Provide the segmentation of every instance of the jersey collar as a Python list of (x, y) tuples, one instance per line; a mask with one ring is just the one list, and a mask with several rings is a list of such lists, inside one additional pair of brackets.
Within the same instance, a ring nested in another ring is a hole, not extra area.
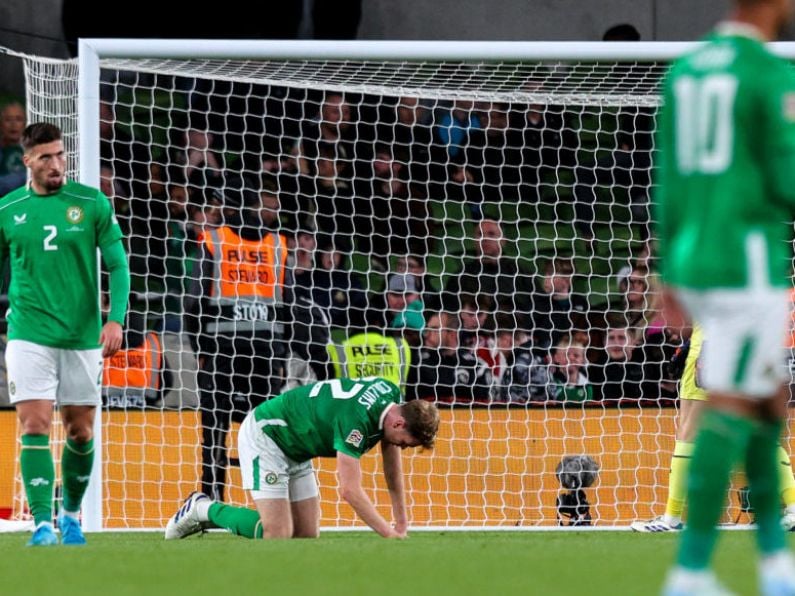
[(378, 426), (379, 430), (383, 430), (384, 422), (385, 418), (387, 414), (396, 404), (394, 402), (387, 405), (382, 412), (379, 418), (379, 422)]
[(747, 37), (764, 43), (764, 38), (760, 30), (756, 27), (747, 23), (744, 23), (736, 21), (722, 21), (715, 26), (715, 31), (718, 35), (725, 36), (734, 36)]

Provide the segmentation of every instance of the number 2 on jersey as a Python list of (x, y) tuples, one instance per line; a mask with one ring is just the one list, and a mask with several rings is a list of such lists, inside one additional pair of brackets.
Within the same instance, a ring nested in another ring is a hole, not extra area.
[(58, 246), (52, 242), (57, 235), (58, 231), (57, 227), (53, 225), (46, 225), (42, 227), (49, 234), (44, 238), (43, 245), (45, 251), (53, 251), (58, 250)]
[(333, 398), (336, 399), (350, 399), (356, 396), (363, 389), (364, 385), (360, 383), (356, 383), (347, 391), (343, 389), (340, 379), (333, 379), (331, 380), (323, 381), (315, 384), (309, 394), (309, 397), (315, 397), (319, 394), (323, 387), (329, 387)]
[(681, 174), (697, 173), (708, 174), (716, 174), (725, 171), (731, 163), (733, 157), (734, 127), (733, 114), (738, 82), (734, 76), (727, 74), (715, 74), (700, 78), (682, 76), (673, 84), (676, 103), (676, 148), (678, 169)]

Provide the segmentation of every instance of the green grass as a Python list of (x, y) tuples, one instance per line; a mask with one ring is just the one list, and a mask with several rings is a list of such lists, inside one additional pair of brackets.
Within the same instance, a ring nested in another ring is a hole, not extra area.
[[(318, 540), (269, 542), (252, 541), (217, 532), (176, 542), (165, 542), (160, 533), (109, 533), (89, 536), (87, 547), (25, 548), (29, 534), (0, 534), (0, 590), (1, 594), (78, 596), (171, 595), (306, 595), (381, 596), (512, 595), (609, 596), (657, 594), (673, 555), (679, 536), (634, 534), (627, 532), (563, 532), (495, 533), (484, 532), (414, 533), (406, 541), (386, 541), (371, 533), (326, 533)], [(753, 534), (749, 532), (722, 532), (716, 564), (721, 580), (740, 595), (756, 594)]]

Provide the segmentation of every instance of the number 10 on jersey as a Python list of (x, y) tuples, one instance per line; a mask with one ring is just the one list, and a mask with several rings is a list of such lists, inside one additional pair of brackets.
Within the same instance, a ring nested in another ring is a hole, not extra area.
[(698, 173), (703, 174), (716, 174), (726, 171), (733, 159), (734, 127), (733, 114), (738, 82), (734, 76), (727, 74), (715, 74), (700, 78), (685, 76), (679, 78), (674, 82), (675, 105), (676, 146), (678, 170), (682, 174)]

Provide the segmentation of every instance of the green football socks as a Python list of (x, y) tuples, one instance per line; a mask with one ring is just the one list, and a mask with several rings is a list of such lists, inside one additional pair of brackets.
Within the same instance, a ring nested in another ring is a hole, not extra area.
[(52, 514), (55, 472), (53, 460), (49, 445), (49, 437), (45, 435), (26, 434), (21, 436), (20, 468), (30, 511), (34, 518), (35, 524), (52, 521)]
[(248, 538), (262, 538), (263, 531), (259, 513), (254, 510), (242, 507), (238, 507), (216, 502), (209, 506), (208, 515), (209, 520), (216, 526), (227, 529), (234, 534)]
[(704, 412), (696, 439), (688, 479), (688, 522), (683, 533), (677, 560), (681, 567), (696, 571), (704, 570), (708, 566), (717, 538), (717, 527), (724, 505), (731, 472), (740, 461), (744, 460), (752, 434), (757, 427), (756, 423), (743, 417), (709, 409)]
[(780, 524), (781, 503), (780, 498), (780, 448), (779, 443), (782, 427), (781, 423), (764, 422), (757, 425), (751, 436), (746, 456), (746, 473), (749, 481), (750, 497), (757, 529), (756, 536), (759, 549), (762, 556), (768, 555), (784, 549), (786, 544), (784, 531)]
[(63, 508), (66, 513), (75, 515), (79, 512), (82, 500), (88, 485), (94, 459), (94, 438), (85, 443), (79, 443), (67, 438), (62, 455), (61, 468), (63, 487)]

